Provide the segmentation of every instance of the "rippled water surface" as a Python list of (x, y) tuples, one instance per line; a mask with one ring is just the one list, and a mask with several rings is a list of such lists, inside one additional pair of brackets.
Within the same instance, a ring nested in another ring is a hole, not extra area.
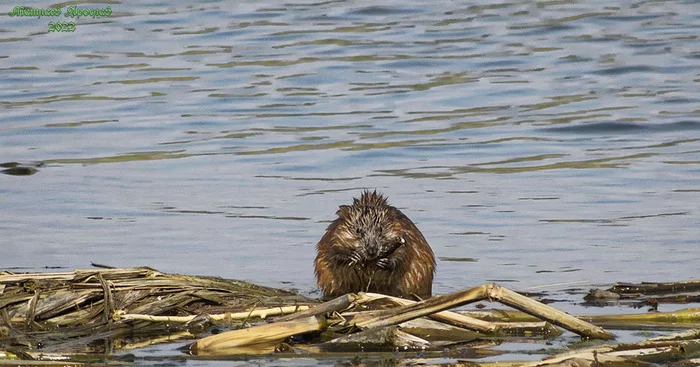
[[(85, 268), (93, 262), (117, 266), (147, 265), (162, 271), (238, 278), (317, 296), (312, 269), (315, 245), (339, 205), (348, 203), (365, 188), (379, 189), (420, 227), (439, 259), (434, 292), (444, 293), (492, 281), (519, 290), (585, 289), (618, 281), (671, 281), (698, 278), (700, 223), (700, 10), (696, 1), (636, 1), (619, 7), (605, 1), (434, 2), (430, 1), (325, 1), (321, 2), (211, 1), (202, 4), (112, 1), (78, 6), (113, 10), (108, 18), (9, 17), (13, 6), (47, 7), (50, 3), (3, 4), (0, 31), (0, 161), (38, 169), (33, 175), (0, 175), (0, 267), (34, 271), (46, 267)], [(51, 21), (74, 21), (75, 32), (47, 32)], [(567, 307), (579, 313), (578, 297)]]

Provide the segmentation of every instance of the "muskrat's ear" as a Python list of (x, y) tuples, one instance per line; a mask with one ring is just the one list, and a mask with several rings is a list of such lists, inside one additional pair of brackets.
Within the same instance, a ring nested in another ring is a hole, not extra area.
[(336, 213), (339, 217), (341, 217), (346, 218), (350, 216), (350, 212), (352, 211), (352, 207), (347, 205), (341, 205)]

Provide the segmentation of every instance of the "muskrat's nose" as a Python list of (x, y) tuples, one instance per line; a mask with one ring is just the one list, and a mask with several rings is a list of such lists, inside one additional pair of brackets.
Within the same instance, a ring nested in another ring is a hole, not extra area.
[(379, 246), (374, 242), (369, 242), (366, 247), (366, 252), (368, 260), (369, 259), (373, 259), (377, 257), (379, 251)]

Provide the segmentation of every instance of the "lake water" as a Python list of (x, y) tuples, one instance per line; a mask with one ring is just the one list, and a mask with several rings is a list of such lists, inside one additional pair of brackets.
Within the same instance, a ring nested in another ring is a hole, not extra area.
[[(111, 9), (110, 16), (71, 18), (66, 4), (59, 17), (6, 16), (16, 5), (47, 9), (49, 2), (4, 3), (0, 24), (0, 163), (16, 162), (39, 170), (32, 175), (0, 175), (0, 268), (26, 271), (85, 268), (92, 262), (122, 267), (148, 265), (161, 271), (235, 278), (318, 296), (312, 269), (316, 245), (339, 205), (348, 203), (366, 188), (380, 190), (419, 226), (439, 258), (434, 293), (445, 293), (493, 281), (516, 290), (559, 292), (608, 285), (616, 281), (671, 281), (698, 279), (700, 256), (700, 7), (696, 1), (630, 1), (618, 6), (606, 1), (435, 2), (415, 0), (377, 3), (366, 1), (210, 1), (194, 5), (176, 1), (80, 5), (85, 9)], [(597, 312), (581, 308), (580, 294), (559, 308), (578, 313)], [(75, 22), (74, 32), (48, 32), (51, 22)]]

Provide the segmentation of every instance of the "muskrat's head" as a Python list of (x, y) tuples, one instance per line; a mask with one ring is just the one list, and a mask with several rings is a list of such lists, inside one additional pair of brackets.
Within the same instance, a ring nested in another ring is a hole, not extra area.
[(402, 214), (395, 208), (389, 205), (384, 197), (376, 192), (365, 191), (359, 199), (354, 199), (353, 205), (344, 205), (340, 207), (337, 213), (341, 221), (337, 228), (337, 235), (334, 242), (334, 248), (337, 253), (336, 260), (349, 266), (390, 268), (403, 253), (399, 249), (406, 243), (400, 218)]

